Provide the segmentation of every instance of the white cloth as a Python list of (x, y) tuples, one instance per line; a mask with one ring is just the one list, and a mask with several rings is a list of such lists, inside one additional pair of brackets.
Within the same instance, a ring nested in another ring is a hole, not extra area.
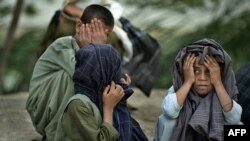
[(83, 9), (87, 6), (91, 4), (99, 4), (104, 6), (110, 10), (113, 15), (115, 20), (117, 20), (122, 16), (123, 12), (123, 7), (117, 2), (113, 0), (64, 0), (62, 7), (62, 9), (69, 3), (75, 3), (76, 6)]

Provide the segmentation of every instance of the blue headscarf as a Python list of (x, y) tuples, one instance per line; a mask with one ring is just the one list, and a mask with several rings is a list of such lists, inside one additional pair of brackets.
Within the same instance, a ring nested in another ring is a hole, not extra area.
[[(112, 80), (117, 84), (121, 84), (121, 60), (116, 50), (111, 46), (107, 44), (91, 44), (88, 46), (80, 49), (76, 54), (76, 61), (75, 72), (73, 76), (73, 80), (75, 83), (75, 93), (83, 94), (89, 97), (93, 103), (95, 103), (102, 114), (103, 110), (102, 93), (105, 86), (110, 85)], [(120, 134), (118, 141), (133, 141), (137, 140), (146, 141), (147, 139), (140, 127), (138, 123), (133, 119), (131, 117), (126, 104), (126, 99), (123, 98), (117, 105), (114, 110), (114, 125)], [(133, 92), (127, 86), (125, 90), (125, 95), (129, 95), (128, 98)], [(125, 85), (122, 86), (125, 88)]]

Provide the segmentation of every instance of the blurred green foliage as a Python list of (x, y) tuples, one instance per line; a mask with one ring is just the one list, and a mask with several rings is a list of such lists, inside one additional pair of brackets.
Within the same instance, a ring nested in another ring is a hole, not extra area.
[(171, 84), (171, 66), (176, 55), (178, 50), (185, 45), (193, 42), (203, 38), (210, 38), (214, 39), (222, 45), (222, 46), (227, 52), (231, 56), (233, 63), (233, 68), (235, 72), (241, 67), (246, 64), (250, 62), (250, 56), (249, 58), (250, 50), (250, 41), (249, 43), (250, 35), (249, 36), (250, 28), (250, 17), (248, 16), (250, 12), (245, 12), (240, 16), (233, 19), (225, 23), (220, 19), (213, 22), (209, 25), (201, 28), (195, 32), (190, 33), (179, 37), (173, 38), (164, 37), (158, 41), (161, 43), (163, 55), (162, 61), (161, 72), (157, 82), (156, 87), (163, 88), (169, 87)]
[(3, 4), (1, 4), (0, 7), (0, 17), (3, 17), (7, 15), (11, 12), (11, 7), (7, 5)]
[(38, 29), (27, 29), (20, 37), (16, 38), (14, 42), (13, 43), (13, 47), (11, 51), (11, 56), (9, 56), (8, 61), (8, 68), (7, 73), (5, 77), (5, 81), (6, 83), (4, 85), (5, 89), (5, 93), (11, 93), (21, 91), (27, 91), (28, 89), (29, 83), (34, 65), (37, 58), (36, 54), (38, 45), (40, 41), (40, 37), (42, 36), (43, 31), (42, 31)]
[[(237, 71), (242, 66), (246, 64), (250, 61), (249, 57), (250, 51), (250, 41), (249, 43), (250, 35), (249, 36), (250, 28), (250, 10), (243, 12), (239, 15), (235, 16), (232, 12), (233, 7), (227, 7), (227, 8), (221, 17), (214, 18), (209, 24), (198, 26), (195, 30), (181, 34), (175, 35), (178, 27), (170, 28), (165, 28), (157, 25), (158, 21), (152, 22), (145, 30), (158, 40), (161, 46), (162, 51), (161, 70), (156, 81), (155, 88), (168, 88), (171, 84), (171, 67), (178, 50), (185, 45), (203, 38), (212, 38), (219, 42), (232, 58), (234, 70)], [(5, 93), (11, 93), (19, 91), (28, 91), (29, 82), (36, 59), (36, 52), (41, 38), (45, 31), (45, 29), (35, 28), (23, 29), (21, 36), (16, 36), (16, 37), (13, 43), (13, 47), (8, 62), (8, 72), (6, 76)], [(152, 7), (158, 7), (163, 9), (167, 8), (172, 9), (176, 9), (180, 12), (186, 12), (185, 7), (202, 7), (205, 1), (187, 0), (152, 0), (148, 1), (142, 0), (126, 0), (125, 2), (129, 4), (133, 3), (134, 4), (143, 7), (151, 6)], [(0, 17), (7, 14), (11, 11), (8, 6), (0, 5)], [(36, 14), (36, 7), (31, 5), (27, 6), (25, 11), (31, 14), (31, 15)], [(3, 39), (0, 39), (0, 49), (2, 46)], [(237, 5), (238, 1), (235, 0), (232, 6)], [(218, 3), (218, 0), (211, 0), (210, 2)], [(232, 16), (234, 18), (228, 18), (228, 16)], [(0, 35), (1, 38), (4, 35)], [(52, 2), (50, 0), (46, 1)]]
[(37, 13), (37, 9), (34, 4), (30, 4), (30, 3), (26, 5), (24, 10), (27, 15), (31, 16), (35, 16)]

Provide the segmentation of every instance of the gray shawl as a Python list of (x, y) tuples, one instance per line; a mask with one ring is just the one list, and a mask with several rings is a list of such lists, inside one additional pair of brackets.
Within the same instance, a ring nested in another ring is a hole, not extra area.
[[(172, 140), (184, 141), (207, 140), (216, 140), (220, 141), (223, 140), (223, 135), (224, 131), (223, 127), (224, 123), (222, 108), (219, 101), (217, 96), (214, 90), (204, 98), (199, 97), (193, 90), (190, 90), (186, 100), (178, 118), (176, 127), (174, 131), (172, 136)], [(180, 88), (184, 81), (183, 74), (183, 69), (182, 67), (184, 59), (188, 53), (194, 53), (198, 55), (200, 59), (200, 63), (204, 62), (205, 55), (212, 55), (216, 59), (219, 64), (221, 68), (221, 75), (223, 84), (226, 90), (231, 97), (236, 100), (238, 92), (235, 79), (230, 56), (223, 49), (218, 43), (211, 39), (203, 39), (183, 47), (178, 53), (175, 60), (172, 70), (173, 84), (176, 92)]]

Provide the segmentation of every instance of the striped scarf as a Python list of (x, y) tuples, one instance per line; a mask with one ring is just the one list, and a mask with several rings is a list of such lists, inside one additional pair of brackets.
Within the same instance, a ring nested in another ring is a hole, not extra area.
[[(88, 46), (80, 49), (76, 54), (76, 61), (75, 72), (73, 78), (75, 85), (75, 93), (79, 93), (84, 94), (90, 98), (92, 102), (96, 104), (102, 115), (103, 109), (102, 94), (104, 87), (108, 85), (113, 81), (118, 84), (120, 83), (121, 75), (121, 60), (116, 50), (112, 46), (105, 44), (99, 45), (101, 44), (91, 44)], [(118, 141), (146, 141), (147, 139), (140, 127), (138, 123), (131, 117), (126, 104), (126, 99), (122, 99), (117, 105), (114, 110), (114, 125), (120, 134)]]

